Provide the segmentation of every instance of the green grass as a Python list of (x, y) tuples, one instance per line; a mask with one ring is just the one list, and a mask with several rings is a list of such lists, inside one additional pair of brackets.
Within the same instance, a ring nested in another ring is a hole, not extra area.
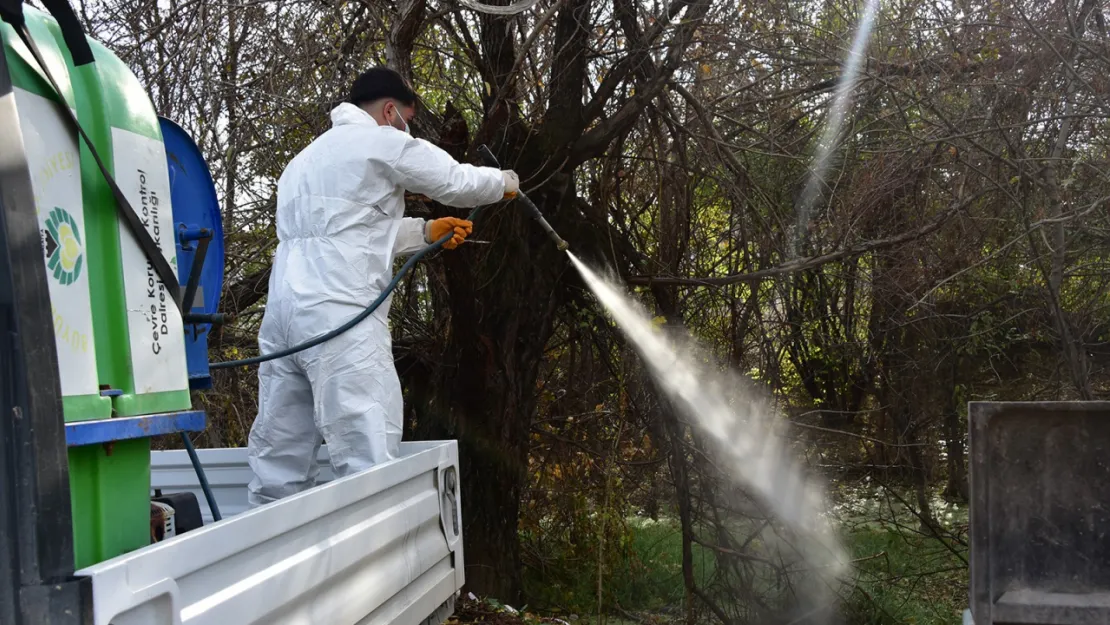
[(890, 529), (868, 527), (848, 532), (845, 537), (845, 545), (854, 560), (854, 587), (844, 605), (848, 622), (861, 625), (944, 625), (960, 623), (963, 610), (968, 606), (968, 576), (965, 549), (950, 542), (943, 542), (939, 539)]
[[(967, 602), (967, 568), (957, 553), (966, 558), (966, 551), (935, 538), (869, 524), (844, 532), (845, 547), (853, 560), (849, 582), (842, 592), (845, 622), (854, 625), (958, 625)], [(604, 612), (619, 617), (621, 611), (659, 615), (664, 620), (680, 621), (685, 594), (682, 573), (682, 539), (677, 524), (670, 522), (646, 523), (630, 521), (627, 543), (610, 560), (603, 580)], [(564, 615), (578, 614), (585, 619), (597, 613), (597, 562), (549, 556), (545, 571), (530, 567), (525, 574), (525, 587), (530, 609)], [(714, 574), (714, 558), (708, 550), (694, 546), (695, 577), (701, 585)]]
[[(618, 608), (629, 611), (668, 611), (682, 608), (685, 594), (682, 570), (682, 539), (678, 524), (671, 522), (646, 522), (631, 519), (625, 544), (609, 549), (602, 580), (603, 605), (606, 613), (613, 613)], [(530, 606), (539, 610), (586, 616), (597, 612), (598, 581), (598, 564), (595, 553), (592, 561), (555, 556), (547, 561), (542, 569), (532, 567), (525, 571), (525, 590)], [(708, 578), (714, 565), (713, 558), (705, 548), (695, 545), (693, 550), (695, 579), (700, 583)]]

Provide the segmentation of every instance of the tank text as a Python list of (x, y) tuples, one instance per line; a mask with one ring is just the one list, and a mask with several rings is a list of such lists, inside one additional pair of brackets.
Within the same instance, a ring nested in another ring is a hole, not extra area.
[[(162, 350), (162, 341), (169, 335), (169, 312), (166, 305), (167, 296), (165, 286), (157, 276), (152, 263), (148, 259), (147, 266), (147, 288), (146, 295), (149, 303), (152, 340), (151, 349), (153, 354), (160, 354)], [(143, 170), (138, 170), (139, 177), (141, 205), (139, 215), (144, 226), (151, 235), (158, 249), (162, 250), (160, 215), (160, 200), (157, 194), (148, 188), (146, 174)]]

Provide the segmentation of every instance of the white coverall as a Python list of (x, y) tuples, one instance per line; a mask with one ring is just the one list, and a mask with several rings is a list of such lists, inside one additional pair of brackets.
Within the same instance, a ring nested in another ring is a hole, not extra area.
[[(342, 104), (331, 112), (333, 127), (296, 156), (279, 178), (277, 194), (277, 234), (279, 242), (270, 277), (268, 299), (259, 334), (260, 353), (266, 354), (302, 343), (342, 325), (367, 307), (391, 280), (394, 257), (414, 253), (427, 244), (425, 220), (403, 217), (405, 191), (422, 194), (448, 206), (469, 207), (501, 201), (506, 188), (501, 170), (458, 163), (441, 149), (389, 126), (380, 126), (367, 112), (352, 104)], [(316, 458), (322, 438), (326, 440), (336, 477), (348, 475), (396, 457), (402, 431), (402, 394), (391, 351), (387, 300), (368, 318), (344, 334), (305, 351), (259, 365), (259, 410), (249, 435), (248, 458), (254, 477), (249, 486), (249, 502), (254, 507), (313, 487), (318, 473)]]

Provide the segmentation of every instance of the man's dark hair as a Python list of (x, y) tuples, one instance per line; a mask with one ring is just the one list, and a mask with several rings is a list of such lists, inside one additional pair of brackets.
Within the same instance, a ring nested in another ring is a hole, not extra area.
[(383, 67), (375, 67), (361, 74), (353, 83), (349, 96), (349, 102), (358, 106), (386, 98), (392, 99), (408, 106), (415, 106), (417, 102), (417, 95), (400, 74), (391, 69)]

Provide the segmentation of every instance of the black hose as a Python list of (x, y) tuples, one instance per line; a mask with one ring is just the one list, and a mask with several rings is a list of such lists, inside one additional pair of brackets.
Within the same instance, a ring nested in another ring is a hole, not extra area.
[(203, 492), (215, 522), (223, 519), (221, 515), (207, 480), (205, 472), (201, 464), (197, 453), (186, 432), (182, 432), (181, 434), (185, 447), (198, 478)]
[[(360, 323), (376, 310), (389, 296), (398, 285), (402, 279), (422, 257), (439, 248), (453, 237), (453, 232), (449, 232), (438, 240), (422, 249), (413, 255), (409, 259), (394, 276), (382, 293), (363, 311), (347, 322), (331, 331), (300, 344), (275, 352), (245, 359), (215, 363), (209, 365), (209, 369), (224, 369), (257, 364), (295, 354), (325, 342), (342, 334)], [(470, 214), (466, 220), (473, 222), (484, 207), (477, 207)]]

